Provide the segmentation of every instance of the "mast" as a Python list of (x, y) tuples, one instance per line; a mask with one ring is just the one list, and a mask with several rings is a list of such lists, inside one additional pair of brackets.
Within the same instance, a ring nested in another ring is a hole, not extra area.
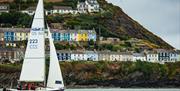
[(44, 82), (45, 80), (45, 47), (44, 30), (45, 25), (44, 22), (44, 11), (43, 0), (39, 0), (36, 10), (33, 20), (30, 33), (30, 37), (29, 37), (26, 49), (25, 56), (23, 64), (19, 81), (26, 82)]

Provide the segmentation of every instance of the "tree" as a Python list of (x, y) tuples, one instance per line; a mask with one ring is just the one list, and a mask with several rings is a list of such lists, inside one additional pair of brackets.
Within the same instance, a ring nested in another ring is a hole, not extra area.
[(89, 45), (94, 45), (94, 40), (91, 39), (89, 42)]

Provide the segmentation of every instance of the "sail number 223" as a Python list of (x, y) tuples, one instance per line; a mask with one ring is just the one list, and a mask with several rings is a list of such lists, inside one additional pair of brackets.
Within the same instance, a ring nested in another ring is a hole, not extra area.
[(37, 47), (38, 39), (31, 39), (29, 40), (30, 44), (30, 49), (37, 49)]
[(30, 39), (30, 44), (34, 43), (38, 43), (38, 39)]

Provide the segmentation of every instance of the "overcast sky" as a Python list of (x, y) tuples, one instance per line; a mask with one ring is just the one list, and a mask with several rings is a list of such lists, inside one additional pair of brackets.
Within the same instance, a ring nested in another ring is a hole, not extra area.
[(178, 49), (180, 49), (180, 0), (107, 0), (107, 1), (119, 6), (131, 17), (135, 20), (137, 21), (146, 28), (155, 34), (159, 36), (171, 45)]

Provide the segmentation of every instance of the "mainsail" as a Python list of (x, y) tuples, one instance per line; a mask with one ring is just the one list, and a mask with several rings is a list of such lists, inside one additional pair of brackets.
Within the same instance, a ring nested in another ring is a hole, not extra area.
[(30, 33), (30, 37), (29, 37), (24, 60), (20, 77), (19, 81), (28, 82), (44, 82), (45, 80), (45, 52), (44, 45), (45, 47), (44, 36), (44, 13), (43, 0), (39, 0), (36, 10), (34, 18), (32, 24)]
[(50, 31), (49, 26), (48, 29), (48, 35), (50, 36), (48, 36), (50, 44), (50, 60), (49, 73), (47, 83), (47, 87), (50, 88), (64, 88), (63, 78), (62, 77), (62, 73), (60, 69), (60, 67), (57, 56), (55, 47), (53, 41)]

